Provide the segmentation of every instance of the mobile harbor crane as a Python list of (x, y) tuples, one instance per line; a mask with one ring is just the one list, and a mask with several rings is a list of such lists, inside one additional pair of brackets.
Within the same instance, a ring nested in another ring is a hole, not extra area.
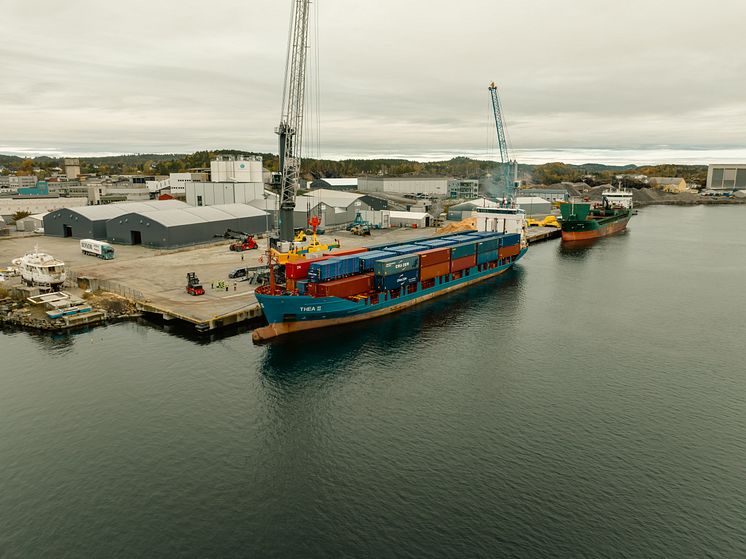
[(517, 172), (517, 162), (510, 160), (506, 137), (506, 128), (504, 120), (502, 107), (499, 98), (496, 83), (492, 82), (488, 89), (490, 93), (491, 101), (497, 132), (498, 145), (500, 153), (501, 167), (501, 172), (505, 190), (505, 197), (510, 204), (513, 197), (515, 186), (514, 172)]

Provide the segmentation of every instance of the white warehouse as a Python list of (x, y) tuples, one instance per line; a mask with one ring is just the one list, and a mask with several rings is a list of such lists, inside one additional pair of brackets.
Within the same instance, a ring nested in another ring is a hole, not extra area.
[(380, 192), (400, 194), (413, 194), (411, 195), (423, 194), (431, 196), (442, 196), (444, 197), (449, 195), (449, 179), (445, 177), (395, 177), (373, 176), (367, 176), (358, 178), (358, 190), (364, 192)]
[(211, 181), (216, 182), (234, 182), (257, 183), (263, 183), (262, 166), (262, 160), (261, 156), (220, 155), (215, 157), (210, 163), (211, 173)]

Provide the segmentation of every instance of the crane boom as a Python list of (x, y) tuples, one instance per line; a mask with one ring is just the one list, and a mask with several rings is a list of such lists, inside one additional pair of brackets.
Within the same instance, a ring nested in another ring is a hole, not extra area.
[(275, 130), (279, 137), (279, 163), (281, 176), (280, 191), (279, 230), (281, 241), (292, 241), (294, 236), (293, 221), (296, 194), (299, 184), (301, 165), (301, 153), (305, 86), (308, 33), (308, 19), (310, 8), (310, 0), (292, 0), (291, 25), (288, 45), (281, 117), (279, 126)]
[(488, 88), (490, 93), (495, 122), (497, 131), (498, 144), (500, 155), (502, 176), (504, 181), (506, 197), (508, 200), (512, 199), (513, 191), (513, 181), (511, 169), (512, 165), (509, 156), (506, 138), (506, 131), (502, 108), (500, 102), (496, 84), (493, 81)]

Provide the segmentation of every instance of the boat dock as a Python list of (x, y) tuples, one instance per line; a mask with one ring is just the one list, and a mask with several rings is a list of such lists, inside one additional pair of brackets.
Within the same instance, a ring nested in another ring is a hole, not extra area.
[(527, 229), (527, 240), (529, 245), (544, 241), (561, 237), (561, 230), (555, 227), (532, 226)]

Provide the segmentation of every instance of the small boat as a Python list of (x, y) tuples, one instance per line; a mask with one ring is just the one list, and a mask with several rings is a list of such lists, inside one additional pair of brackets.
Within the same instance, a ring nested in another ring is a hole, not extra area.
[(18, 267), (23, 282), (30, 286), (34, 285), (56, 289), (60, 287), (66, 279), (65, 266), (64, 262), (46, 253), (40, 252), (36, 246), (33, 252), (28, 253), (22, 257), (13, 260), (13, 265)]

